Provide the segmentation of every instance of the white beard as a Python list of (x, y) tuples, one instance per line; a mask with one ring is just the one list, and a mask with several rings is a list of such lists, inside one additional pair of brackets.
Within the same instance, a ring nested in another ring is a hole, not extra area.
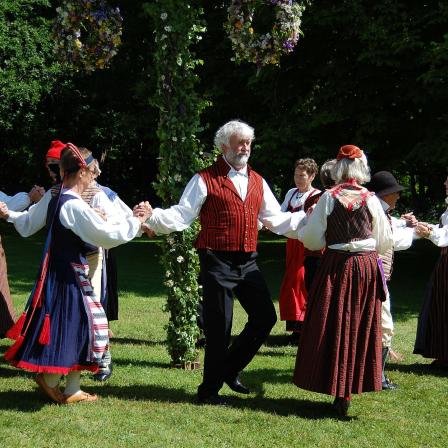
[(235, 154), (235, 153), (231, 151), (226, 154), (226, 158), (229, 163), (233, 166), (238, 169), (242, 169), (246, 166), (249, 159), (249, 155), (243, 155), (245, 154), (239, 155)]

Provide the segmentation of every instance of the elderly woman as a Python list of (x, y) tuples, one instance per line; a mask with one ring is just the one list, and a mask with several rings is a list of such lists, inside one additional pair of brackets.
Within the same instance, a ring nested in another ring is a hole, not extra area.
[[(15, 316), (12, 302), (10, 297), (10, 293), (7, 275), (7, 266), (5, 254), (0, 238), (0, 338), (4, 337), (7, 331), (15, 322)], [(18, 193), (13, 196), (9, 196), (0, 191), (0, 201), (6, 204), (10, 210), (20, 211), (25, 209), (32, 203), (40, 200), (44, 191), (41, 187), (34, 186), (29, 193), (24, 192)]]
[(369, 182), (370, 174), (366, 159), (362, 151), (357, 146), (347, 145), (340, 148), (332, 174), (337, 185), (324, 193), (309, 218), (306, 226), (299, 231), (299, 238), (307, 248), (313, 250), (326, 249), (308, 297), (308, 304), (301, 342), (298, 350), (293, 382), (300, 388), (335, 396), (334, 407), (340, 415), (347, 415), (352, 393), (381, 390), (381, 301), (386, 298), (378, 262), (378, 253), (383, 253), (393, 245), (391, 230), (378, 199), (360, 184)]
[[(286, 331), (292, 331), (292, 342), (297, 342), (303, 322), (305, 314), (307, 299), (307, 293), (305, 283), (305, 270), (304, 265), (305, 253), (305, 249), (302, 243), (296, 239), (288, 238), (286, 245), (286, 268), (280, 291), (279, 299), (280, 319), (286, 322)], [(282, 211), (288, 211), (294, 213), (300, 211), (305, 212), (317, 202), (319, 196), (320, 190), (313, 188), (312, 183), (318, 171), (318, 167), (315, 161), (309, 158), (300, 159), (295, 162), (294, 181), (296, 187), (291, 189), (287, 192), (284, 200), (281, 206)]]
[[(92, 246), (111, 248), (135, 238), (141, 227), (141, 223), (149, 216), (131, 217), (118, 224), (105, 221), (81, 199), (81, 195), (91, 182), (94, 174), (92, 169), (94, 160), (89, 150), (80, 151), (74, 145), (68, 144), (61, 157), (61, 170), (65, 178), (61, 193), (50, 200), (47, 213), (39, 223), (32, 223), (35, 231), (47, 224), (48, 232), (44, 254), (37, 281), (30, 298), (24, 318), (16, 325), (18, 334), (16, 342), (5, 354), (5, 358), (17, 367), (37, 373), (36, 381), (42, 389), (52, 400), (62, 404), (68, 404), (83, 401), (95, 401), (98, 396), (82, 391), (80, 387), (80, 370), (96, 371), (108, 343), (108, 323), (103, 309), (91, 286), (86, 267), (86, 254)], [(0, 215), (12, 222), (21, 216), (9, 211), (4, 204), (0, 204)], [(68, 375), (64, 394), (59, 388), (60, 375)]]
[[(432, 275), (418, 321), (417, 335), (414, 350), (414, 354), (419, 354), (426, 358), (433, 358), (433, 366), (439, 368), (448, 369), (448, 207), (440, 218), (440, 224), (437, 226), (424, 223), (419, 223), (416, 229), (417, 235), (428, 239), (437, 246), (442, 248), (440, 256)], [(448, 176), (444, 183), (447, 197), (445, 201), (448, 205)]]

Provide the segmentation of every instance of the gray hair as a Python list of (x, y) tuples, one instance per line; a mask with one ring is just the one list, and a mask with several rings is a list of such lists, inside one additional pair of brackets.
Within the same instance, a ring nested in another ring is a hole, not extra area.
[(323, 163), (320, 169), (320, 178), (322, 185), (326, 190), (334, 185), (334, 181), (331, 176), (331, 172), (335, 165), (337, 161), (336, 159), (330, 159)]
[(221, 149), (222, 145), (229, 146), (229, 142), (232, 135), (237, 135), (248, 138), (252, 141), (254, 138), (254, 128), (253, 128), (244, 122), (239, 120), (233, 120), (228, 122), (219, 128), (215, 135), (214, 143), (217, 148)]
[(346, 181), (349, 179), (355, 179), (359, 184), (363, 184), (369, 182), (371, 177), (370, 173), (370, 169), (368, 165), (367, 160), (363, 153), (363, 157), (353, 159), (343, 158), (338, 161), (337, 162), (331, 171), (331, 176), (337, 185), (338, 184)]

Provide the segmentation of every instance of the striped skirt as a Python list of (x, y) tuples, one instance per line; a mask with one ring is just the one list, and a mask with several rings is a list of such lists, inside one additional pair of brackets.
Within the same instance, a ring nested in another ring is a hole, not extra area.
[(417, 333), (414, 351), (415, 354), (419, 354), (427, 358), (432, 358), (448, 362), (448, 248), (443, 248), (440, 256), (437, 262), (426, 291), (425, 297), (418, 321)]
[(381, 302), (385, 297), (382, 279), (378, 264), (378, 254), (374, 252), (356, 254), (331, 250), (327, 250), (322, 259), (322, 263), (317, 273), (308, 297), (308, 305), (301, 339), (298, 350), (293, 382), (300, 388), (339, 397), (346, 397), (354, 393), (381, 390)]
[(15, 320), (15, 316), (13, 307), (12, 302), (10, 297), (10, 293), (7, 275), (7, 266), (5, 254), (1, 242), (1, 236), (0, 238), (0, 338), (4, 337), (7, 330), (14, 324)]

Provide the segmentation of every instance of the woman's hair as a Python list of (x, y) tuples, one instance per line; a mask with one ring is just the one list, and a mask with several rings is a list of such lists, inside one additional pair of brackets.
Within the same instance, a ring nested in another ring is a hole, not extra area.
[[(82, 163), (70, 148), (67, 147), (62, 150), (61, 155), (60, 167), (64, 173), (64, 177), (67, 178), (72, 176), (77, 173), (82, 166)], [(86, 148), (80, 147), (82, 148), (78, 148), (84, 160), (87, 160), (92, 155), (91, 151)], [(93, 159), (88, 166), (93, 166), (95, 158)]]
[(319, 172), (321, 182), (323, 187), (327, 189), (333, 186), (335, 183), (331, 175), (331, 171), (334, 167), (337, 161), (336, 159), (332, 159), (325, 161), (322, 165), (320, 169), (320, 174)]
[(318, 171), (318, 166), (316, 162), (313, 159), (309, 158), (302, 158), (304, 159), (300, 159), (296, 160), (295, 165), (295, 169), (299, 167), (301, 169), (305, 171), (309, 176), (314, 175), (316, 175)]
[(233, 120), (228, 122), (219, 128), (215, 135), (214, 143), (217, 148), (221, 149), (222, 145), (229, 146), (229, 141), (232, 135), (238, 135), (249, 139), (252, 141), (254, 138), (254, 128), (243, 122), (239, 120)]
[(354, 179), (360, 184), (366, 183), (370, 181), (370, 171), (365, 154), (360, 158), (351, 159), (345, 158), (338, 160), (331, 171), (331, 176), (337, 185), (350, 179)]

